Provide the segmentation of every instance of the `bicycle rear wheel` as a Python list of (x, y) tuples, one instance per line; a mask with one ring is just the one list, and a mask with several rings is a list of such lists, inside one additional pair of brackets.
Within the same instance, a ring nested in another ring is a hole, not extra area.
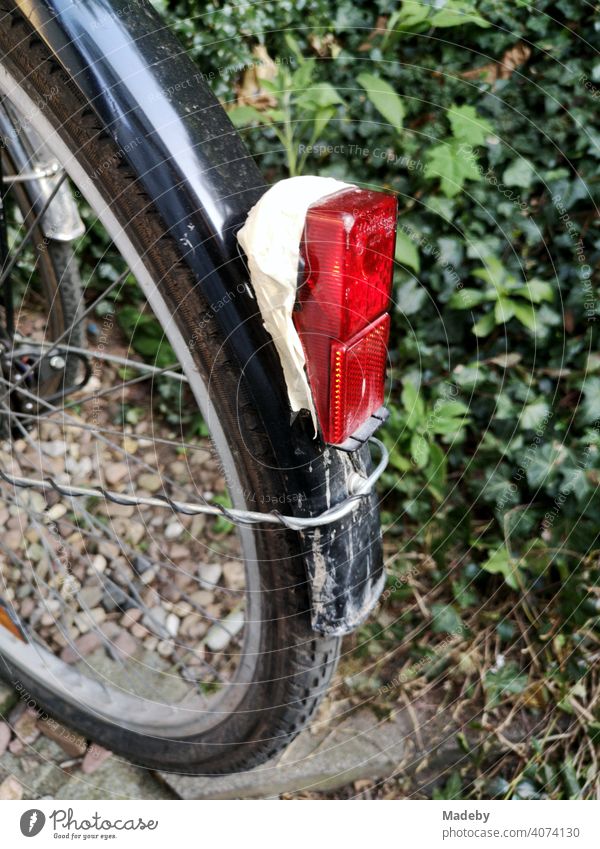
[[(307, 722), (331, 679), (339, 648), (338, 639), (318, 637), (310, 628), (308, 590), (296, 534), (261, 526), (226, 535), (218, 520), (194, 521), (167, 508), (122, 508), (108, 500), (81, 501), (4, 485), (0, 493), (10, 531), (0, 543), (5, 602), (18, 629), (0, 626), (0, 673), (43, 708), (91, 739), (141, 764), (158, 768), (209, 774), (251, 768), (284, 747)], [(87, 214), (88, 238), (86, 305), (76, 320), (95, 318), (88, 350), (94, 360), (92, 383), (62, 403), (36, 401), (36, 416), (13, 412), (11, 424), (20, 430), (0, 457), (17, 474), (168, 496), (193, 501), (207, 496), (207, 489), (241, 507), (256, 509), (257, 498), (283, 504), (295, 485), (273, 466), (257, 412), (246, 396), (242, 375), (225, 359), (223, 340), (214, 316), (156, 212), (92, 112), (16, 10), (5, 6), (0, 35), (0, 92), (29, 118), (94, 214)], [(0, 406), (15, 392), (20, 400), (28, 395), (4, 377)], [(98, 310), (92, 311), (98, 276), (103, 278)]]

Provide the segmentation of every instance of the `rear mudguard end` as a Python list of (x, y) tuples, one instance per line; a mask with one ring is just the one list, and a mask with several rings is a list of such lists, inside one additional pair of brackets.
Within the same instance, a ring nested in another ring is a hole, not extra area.
[[(274, 461), (288, 478), (288, 490), (307, 494), (288, 508), (297, 516), (314, 516), (350, 497), (352, 477), (365, 472), (371, 462), (366, 446), (350, 454), (327, 447), (315, 434), (310, 416), (292, 416), (279, 358), (263, 325), (234, 236), (266, 188), (262, 176), (222, 108), (195, 67), (147, 0), (87, 0), (78, 4), (68, 0), (15, 0), (30, 24), (87, 99), (103, 126), (121, 149), (124, 161), (139, 177), (139, 183), (169, 227), (169, 233), (182, 248), (183, 259), (194, 274), (220, 328), (232, 361), (238, 364), (269, 440)], [(356, 627), (374, 606), (383, 586), (382, 552), (376, 496), (362, 497), (353, 512), (340, 521), (303, 534), (303, 555), (310, 588), (312, 626), (321, 634), (342, 635)]]

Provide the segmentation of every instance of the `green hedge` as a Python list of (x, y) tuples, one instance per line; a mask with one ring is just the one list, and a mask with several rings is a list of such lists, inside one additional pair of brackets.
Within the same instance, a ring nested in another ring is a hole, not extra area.
[[(390, 388), (392, 420), (386, 431), (393, 462), (385, 504), (391, 533), (410, 533), (413, 545), (426, 545), (441, 566), (450, 553), (462, 552), (471, 571), (501, 572), (512, 589), (543, 591), (560, 577), (572, 624), (589, 616), (581, 612), (599, 528), (600, 357), (597, 347), (599, 229), (600, 65), (595, 49), (599, 25), (593, 5), (574, 2), (500, 0), (394, 4), (366, 2), (271, 2), (249, 5), (168, 0), (168, 14), (271, 180), (302, 171), (332, 176), (397, 192), (400, 207)], [(236, 103), (243, 72), (257, 62), (256, 45), (262, 45), (275, 64), (276, 76), (262, 85), (260, 107)]]

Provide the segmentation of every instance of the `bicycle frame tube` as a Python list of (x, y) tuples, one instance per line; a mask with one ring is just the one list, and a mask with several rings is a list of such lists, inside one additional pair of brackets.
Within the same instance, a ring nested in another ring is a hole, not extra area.
[[(221, 327), (232, 357), (238, 363), (261, 416), (279, 467), (304, 477), (302, 491), (311, 495), (304, 502), (291, 505), (301, 515), (315, 515), (348, 497), (349, 482), (357, 470), (365, 472), (367, 448), (349, 457), (313, 438), (311, 419), (299, 415), (293, 422), (280, 364), (248, 285), (248, 273), (238, 254), (235, 233), (266, 187), (259, 171), (201, 73), (146, 0), (14, 0), (38, 34), (80, 88), (159, 211), (200, 285)], [(383, 581), (378, 510), (374, 496), (364, 500), (349, 518), (305, 534), (305, 563), (312, 590), (314, 628), (323, 633), (342, 634), (353, 629), (376, 603)]]

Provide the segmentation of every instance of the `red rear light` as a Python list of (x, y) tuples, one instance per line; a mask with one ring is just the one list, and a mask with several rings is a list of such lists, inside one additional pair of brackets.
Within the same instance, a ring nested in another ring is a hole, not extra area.
[(387, 313), (391, 288), (396, 227), (396, 199), (391, 195), (351, 188), (337, 193), (310, 207), (307, 213), (301, 248), (304, 265), (304, 279), (298, 294), (299, 309), (293, 317), (305, 351), (308, 376), (325, 442), (340, 444), (367, 420), (383, 404), (385, 367), (390, 323)]

